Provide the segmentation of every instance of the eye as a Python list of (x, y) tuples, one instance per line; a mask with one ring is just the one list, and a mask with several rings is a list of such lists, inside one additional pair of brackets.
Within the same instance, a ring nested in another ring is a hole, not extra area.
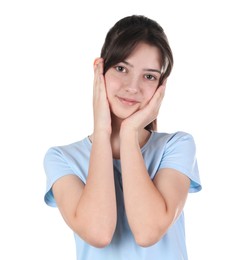
[(150, 74), (146, 74), (144, 77), (149, 80), (152, 81), (156, 80), (158, 79), (154, 76)]
[(113, 67), (117, 70), (116, 71), (124, 73), (126, 72), (126, 68), (122, 66), (116, 65), (118, 66)]

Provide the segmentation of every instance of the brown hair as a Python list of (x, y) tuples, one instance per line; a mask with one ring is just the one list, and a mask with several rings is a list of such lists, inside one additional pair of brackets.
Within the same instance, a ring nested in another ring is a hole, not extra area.
[[(104, 60), (104, 75), (108, 69), (120, 62), (125, 60), (132, 52), (139, 43), (142, 42), (155, 46), (159, 49), (162, 57), (161, 63), (162, 65), (161, 71), (162, 73), (159, 82), (159, 86), (163, 83), (166, 78), (170, 75), (173, 65), (173, 57), (171, 49), (169, 45), (167, 37), (163, 29), (157, 22), (142, 15), (132, 15), (121, 19), (109, 30), (106, 36), (101, 52), (101, 56)], [(144, 128), (150, 130), (157, 130), (157, 123), (156, 119)]]

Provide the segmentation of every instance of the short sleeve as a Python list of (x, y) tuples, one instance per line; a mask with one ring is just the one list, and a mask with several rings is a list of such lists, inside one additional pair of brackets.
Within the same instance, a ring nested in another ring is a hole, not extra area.
[(189, 134), (182, 132), (177, 132), (172, 138), (168, 140), (167, 144), (166, 144), (162, 160), (159, 168), (171, 168), (175, 169), (189, 177), (191, 181), (190, 186), (189, 192), (196, 192), (201, 190), (201, 183), (199, 175), (198, 166), (196, 156), (196, 147), (193, 136)]
[(44, 168), (46, 176), (46, 192), (44, 198), (45, 201), (47, 205), (51, 206), (56, 207), (56, 203), (52, 192), (52, 186), (56, 180), (68, 174), (72, 174), (72, 170), (69, 165), (66, 161), (63, 155), (61, 150), (56, 147), (53, 147), (48, 150), (45, 155), (43, 165), (44, 163)]

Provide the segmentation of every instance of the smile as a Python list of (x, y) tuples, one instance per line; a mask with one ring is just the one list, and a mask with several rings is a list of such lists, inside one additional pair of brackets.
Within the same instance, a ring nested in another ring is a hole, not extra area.
[(126, 98), (118, 97), (119, 101), (123, 104), (125, 105), (132, 106), (140, 102), (137, 101), (132, 99), (130, 99)]

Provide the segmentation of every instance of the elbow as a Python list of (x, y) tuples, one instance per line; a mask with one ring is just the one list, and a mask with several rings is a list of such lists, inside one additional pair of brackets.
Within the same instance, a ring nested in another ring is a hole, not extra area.
[(99, 248), (104, 248), (106, 247), (111, 243), (112, 237), (108, 236), (102, 236), (98, 237), (93, 237), (86, 239), (85, 239), (87, 243), (94, 247)]
[(155, 244), (161, 240), (165, 233), (166, 233), (167, 229), (165, 227), (164, 229), (160, 228), (161, 229), (153, 229), (146, 231), (145, 230), (134, 236), (137, 244), (142, 247), (149, 247)]
[(174, 222), (173, 219), (170, 217), (162, 219), (161, 218), (161, 222), (157, 221), (150, 223), (145, 224), (147, 225), (142, 226), (133, 232), (135, 240), (138, 245), (142, 247), (148, 247), (152, 246), (161, 240), (173, 223)]
[(103, 248), (108, 246), (111, 242), (113, 238), (116, 226), (116, 221), (111, 223), (102, 224), (94, 222), (84, 219), (84, 221), (82, 221), (83, 217), (80, 221), (78, 220), (77, 219), (71, 227), (71, 228), (74, 232), (76, 234), (83, 240), (90, 245), (97, 248)]
[(102, 248), (106, 247), (111, 243), (113, 236), (114, 232), (108, 231), (110, 232), (103, 231), (102, 229), (100, 230), (84, 230), (84, 232), (76, 232), (76, 234), (80, 237), (86, 242), (92, 246), (98, 248)]
[(161, 238), (162, 237), (157, 236), (159, 237), (155, 237), (151, 236), (149, 237), (144, 236), (140, 237), (135, 237), (135, 240), (137, 244), (141, 247), (149, 247), (157, 243)]

